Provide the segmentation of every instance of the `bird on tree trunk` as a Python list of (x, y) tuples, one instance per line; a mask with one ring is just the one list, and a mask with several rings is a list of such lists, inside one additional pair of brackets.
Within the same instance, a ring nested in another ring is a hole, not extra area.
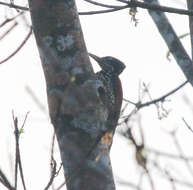
[(101, 71), (97, 72), (96, 75), (98, 80), (102, 81), (104, 88), (99, 89), (99, 91), (100, 97), (104, 105), (107, 107), (108, 111), (108, 116), (106, 124), (106, 130), (102, 131), (98, 136), (95, 143), (94, 144), (91, 151), (93, 151), (100, 141), (102, 140), (106, 142), (110, 149), (112, 142), (112, 138), (116, 128), (120, 114), (122, 104), (123, 96), (121, 80), (120, 80), (119, 76), (125, 68), (125, 65), (119, 60), (113, 57), (108, 56), (104, 57), (99, 57), (93, 54), (89, 53), (89, 56), (93, 58), (99, 65), (101, 67)]

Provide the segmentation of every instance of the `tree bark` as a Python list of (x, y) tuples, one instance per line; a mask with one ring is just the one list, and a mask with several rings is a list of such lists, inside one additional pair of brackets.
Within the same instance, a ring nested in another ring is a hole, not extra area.
[[(165, 13), (159, 11), (155, 11), (149, 10), (148, 11), (153, 20), (166, 44), (173, 55), (178, 65), (191, 85), (193, 86), (193, 66), (191, 58), (190, 58), (179, 39), (174, 30), (168, 19), (165, 14)], [(157, 0), (144, 0), (144, 2), (146, 2), (155, 4), (159, 4), (159, 1)]]
[(88, 158), (88, 152), (94, 143), (97, 137), (106, 126), (105, 123), (107, 119), (108, 111), (101, 102), (98, 90), (103, 84), (95, 78), (88, 56), (74, 0), (29, 0), (29, 4), (33, 27), (34, 32), (44, 72), (47, 88), (47, 96), (51, 121), (54, 127), (58, 142), (68, 190), (111, 190), (115, 189), (109, 154), (105, 147), (101, 142)]
[[(190, 32), (191, 44), (192, 60), (193, 58), (193, 16), (189, 16), (189, 22)], [(189, 0), (187, 0), (187, 6), (189, 10), (193, 10), (193, 1)]]

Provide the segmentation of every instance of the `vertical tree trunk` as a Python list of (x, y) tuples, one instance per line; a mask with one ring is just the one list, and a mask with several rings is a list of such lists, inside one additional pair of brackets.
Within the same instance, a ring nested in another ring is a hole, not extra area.
[(94, 143), (97, 137), (105, 127), (105, 122), (107, 118), (108, 112), (101, 102), (99, 97), (98, 88), (103, 87), (103, 84), (95, 79), (85, 45), (76, 7), (74, 0), (29, 0), (29, 4), (33, 26), (35, 36), (44, 72), (47, 86), (47, 94), (49, 107), (50, 117), (55, 129), (64, 169), (65, 176), (67, 180), (67, 186), (68, 190), (98, 190), (115, 189), (109, 155), (109, 151), (105, 150), (105, 145), (101, 144), (92, 153), (88, 159), (88, 152)]

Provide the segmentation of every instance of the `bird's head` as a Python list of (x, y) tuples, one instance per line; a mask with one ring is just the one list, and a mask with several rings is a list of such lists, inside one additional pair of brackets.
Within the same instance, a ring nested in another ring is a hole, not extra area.
[(125, 64), (119, 60), (115, 58), (110, 56), (102, 57), (101, 58), (93, 54), (89, 53), (89, 56), (93, 58), (100, 66), (103, 71), (109, 73), (109, 74), (113, 74), (118, 75), (122, 73), (122, 72), (125, 68)]

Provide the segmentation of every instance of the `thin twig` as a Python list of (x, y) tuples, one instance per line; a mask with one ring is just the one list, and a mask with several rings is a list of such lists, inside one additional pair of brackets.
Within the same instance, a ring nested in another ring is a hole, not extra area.
[(148, 169), (146, 167), (146, 174), (148, 177), (150, 185), (152, 190), (155, 190), (155, 186), (153, 180), (153, 179), (150, 174)]
[(166, 177), (167, 175), (173, 190), (176, 190), (176, 186), (174, 182), (174, 180), (170, 173), (166, 168), (164, 171), (166, 175)]
[(15, 55), (25, 44), (31, 35), (32, 33), (32, 27), (30, 27), (30, 31), (29, 32), (23, 41), (13, 53), (10, 54), (12, 55), (10, 55), (6, 58), (4, 60), (0, 61), (0, 65), (1, 64), (7, 61)]
[(142, 109), (140, 108), (148, 106), (152, 104), (156, 104), (158, 102), (162, 102), (169, 96), (175, 93), (176, 92), (188, 83), (188, 81), (186, 81), (180, 85), (176, 88), (164, 95), (159, 98), (153, 100), (145, 103), (139, 103), (141, 102), (137, 103), (134, 103), (129, 100), (125, 99), (123, 100), (129, 103), (134, 104), (137, 108), (138, 109)]
[[(146, 150), (147, 152), (155, 154), (157, 156), (166, 157), (172, 159), (177, 159), (184, 160), (184, 157), (181, 155), (177, 155), (161, 151), (151, 148), (147, 148), (146, 146)], [(185, 158), (191, 162), (193, 162), (193, 157), (187, 157)]]
[(115, 183), (119, 183), (117, 184), (124, 186), (132, 188), (131, 189), (141, 190), (143, 189), (137, 186), (139, 185), (136, 185), (132, 182), (127, 181), (129, 180), (125, 181), (121, 179), (119, 179), (115, 181), (117, 182)]
[[(143, 2), (135, 1), (117, 0), (117, 1), (128, 4), (127, 5), (127, 8), (136, 7), (157, 11), (164, 12), (180, 14), (193, 16), (193, 11), (183, 9), (179, 9), (170, 7), (157, 5)], [(16, 5), (11, 3), (0, 2), (1, 5), (8, 6), (8, 7), (18, 9), (18, 10), (29, 11), (29, 8), (21, 6)], [(104, 13), (116, 11), (118, 10), (113, 9), (111, 10), (102, 11), (98, 12), (96, 11), (88, 12), (81, 12), (78, 14), (83, 15), (88, 15)], [(94, 4), (99, 5), (99, 3), (92, 1), (91, 0), (90, 3)], [(105, 5), (107, 7), (113, 7), (110, 5)], [(85, 1), (89, 2), (90, 1), (88, 0)], [(103, 6), (104, 7), (104, 3)]]
[(10, 190), (15, 190), (15, 189), (11, 184), (1, 169), (0, 170), (0, 182), (6, 187)]
[(26, 91), (30, 96), (34, 102), (45, 115), (47, 115), (47, 111), (46, 107), (39, 99), (39, 98), (35, 93), (29, 86), (25, 86), (25, 89)]
[(28, 116), (30, 112), (28, 111), (25, 116), (23, 123), (20, 129), (23, 129), (26, 122)]
[[(191, 189), (193, 188), (193, 184), (188, 182), (189, 181), (183, 181), (176, 178), (172, 176), (171, 177), (171, 173), (170, 175), (170, 179), (172, 177), (173, 183), (179, 184), (187, 187)], [(153, 164), (158, 171), (162, 173), (160, 174), (165, 174), (164, 177), (166, 177), (168, 180), (168, 176), (164, 171), (158, 164), (159, 163), (155, 162), (152, 161)]]
[(128, 103), (132, 104), (136, 106), (136, 102), (135, 104), (134, 102), (127, 99), (123, 98), (123, 102), (124, 101)]
[(118, 1), (126, 4), (130, 7), (137, 7), (150, 10), (158, 11), (162, 12), (175, 13), (180, 14), (193, 16), (193, 11), (182, 9), (174, 8), (166, 6), (162, 6), (154, 4), (143, 2), (138, 1), (134, 0), (130, 1), (124, 0), (116, 0)]
[(121, 8), (122, 6), (109, 5), (101, 3), (95, 1), (89, 0), (84, 0), (84, 1), (89, 3), (92, 4), (102, 7), (109, 8)]
[(12, 3), (10, 3), (0, 2), (1, 5), (8, 6), (8, 7), (17, 9), (25, 11), (29, 11), (29, 8), (21, 6), (16, 5)]
[(54, 157), (54, 150), (55, 140), (55, 136), (56, 136), (54, 131), (52, 138), (51, 147), (51, 161)]
[(54, 190), (59, 190), (63, 187), (64, 187), (65, 184), (66, 186), (66, 181), (63, 182), (63, 183), (58, 186), (60, 187), (58, 187)]
[(17, 181), (18, 177), (17, 179), (18, 175), (18, 170), (19, 158), (19, 154), (18, 156), (19, 152), (18, 150), (19, 148), (19, 133), (17, 125), (18, 127), (18, 121), (17, 117), (15, 118), (13, 110), (12, 113), (13, 121), (15, 129), (14, 135), (15, 133), (15, 140), (16, 144), (15, 147), (16, 145), (15, 150), (15, 179), (14, 177), (15, 184), (14, 186), (16, 190), (17, 190), (17, 185), (18, 179)]
[(0, 41), (1, 40), (8, 34), (9, 34), (9, 32), (13, 30), (14, 27), (18, 25), (18, 22), (16, 21), (15, 20), (16, 18), (24, 14), (24, 11), (21, 12), (15, 16), (11, 18), (7, 18), (0, 24), (0, 28), (4, 26), (8, 23), (12, 21), (15, 21), (12, 25), (8, 28), (8, 30), (3, 33), (0, 37)]
[(186, 81), (173, 90), (164, 95), (159, 98), (153, 100), (149, 102), (144, 103), (137, 106), (138, 110), (139, 109), (143, 107), (148, 106), (152, 104), (154, 104), (161, 101), (163, 102), (167, 97), (175, 93), (176, 92), (188, 83), (188, 81)]
[[(22, 165), (20, 153), (19, 143), (18, 145), (18, 151), (19, 155), (18, 153), (19, 159), (19, 167), (20, 175), (22, 183), (24, 190), (26, 190), (26, 187), (24, 177)], [(25, 124), (27, 119), (27, 117), (29, 113), (28, 111), (25, 117), (24, 121), (20, 129), (19, 134), (20, 136), (21, 130), (23, 130)], [(18, 139), (18, 144), (19, 142), (19, 137)], [(17, 129), (18, 131), (18, 128)]]
[(48, 190), (51, 185), (53, 182), (55, 177), (56, 171), (56, 165), (57, 167), (56, 161), (52, 158), (51, 164), (52, 168), (51, 176), (49, 181), (45, 188), (44, 189), (44, 190)]
[(188, 124), (184, 118), (182, 118), (183, 121), (187, 127), (192, 133), (193, 131), (193, 130), (189, 124)]
[(117, 11), (122, 10), (128, 8), (128, 6), (121, 6), (123, 7), (119, 7), (111, 9), (97, 11), (93, 11), (83, 12), (79, 12), (79, 15), (92, 15), (97, 14), (108, 13)]
[(23, 124), (20, 130), (18, 128), (18, 121), (17, 117), (14, 116), (14, 112), (12, 112), (12, 114), (15, 130), (15, 134), (14, 132), (15, 136), (16, 146), (16, 151), (15, 166), (15, 189), (17, 190), (17, 178), (18, 168), (19, 166), (20, 175), (22, 183), (24, 190), (26, 190), (26, 187), (24, 178), (22, 165), (20, 153), (19, 140), (20, 134), (21, 129), (23, 129), (24, 126), (29, 112), (26, 114)]
[(0, 36), (0, 40), (1, 40), (9, 34), (18, 24), (18, 22), (16, 22), (12, 23), (12, 25)]
[(172, 132), (171, 131), (172, 138), (173, 136), (174, 143), (179, 153), (180, 157), (182, 157), (184, 161), (187, 168), (192, 176), (193, 176), (193, 169), (189, 161), (185, 155), (184, 154), (183, 150), (180, 145), (176, 135), (176, 131)]
[(22, 15), (23, 13), (24, 15), (24, 11), (21, 12), (15, 16), (11, 18), (8, 18), (1, 23), (0, 26), (1, 27), (2, 27), (8, 23), (14, 20), (18, 17)]
[(153, 104), (155, 104), (159, 102), (163, 102), (167, 97), (173, 94), (184, 86), (184, 85), (188, 83), (188, 81), (186, 81), (173, 90), (164, 95), (159, 98), (155, 99), (154, 100), (143, 103), (142, 104), (140, 99), (138, 103), (135, 103), (131, 101), (124, 98), (123, 100), (126, 102), (130, 103), (131, 104), (135, 105), (135, 107), (131, 112), (131, 113), (122, 117), (123, 121), (118, 124), (121, 125), (123, 123), (127, 123), (127, 122), (131, 116), (137, 113), (137, 110), (138, 112), (141, 108), (152, 105)]

